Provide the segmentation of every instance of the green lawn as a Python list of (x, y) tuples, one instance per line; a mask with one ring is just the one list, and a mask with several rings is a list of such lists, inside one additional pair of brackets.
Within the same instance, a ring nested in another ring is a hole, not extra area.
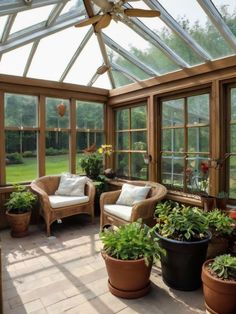
[[(7, 165), (6, 170), (6, 180), (8, 184), (11, 183), (26, 182), (31, 181), (37, 177), (37, 158), (24, 158), (24, 163), (22, 164)], [(68, 172), (69, 170), (69, 164), (68, 155), (59, 155), (57, 156), (46, 156), (46, 173), (47, 175), (52, 174), (60, 174), (63, 172)], [(77, 172), (81, 172), (81, 168), (79, 167), (78, 166)], [(77, 155), (77, 165), (79, 159)]]

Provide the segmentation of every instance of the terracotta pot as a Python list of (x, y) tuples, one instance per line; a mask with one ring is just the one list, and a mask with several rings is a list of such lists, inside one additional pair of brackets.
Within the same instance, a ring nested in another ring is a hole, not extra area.
[(215, 208), (215, 197), (207, 195), (208, 196), (202, 195), (201, 196), (201, 201), (203, 209), (203, 210), (207, 212), (210, 211)]
[(213, 314), (236, 314), (236, 281), (221, 280), (217, 278), (212, 276), (209, 272), (207, 268), (208, 264), (214, 260), (208, 260), (203, 264), (202, 271), (203, 291), (205, 300), (205, 304), (208, 311)]
[(19, 214), (17, 214), (9, 213), (7, 210), (6, 214), (8, 222), (11, 227), (11, 236), (14, 237), (23, 237), (27, 235), (28, 235), (28, 228), (30, 220), (31, 215), (31, 211), (25, 213)]
[(144, 259), (134, 260), (122, 260), (113, 258), (108, 255), (103, 251), (102, 253), (106, 266), (108, 274), (108, 286), (111, 293), (119, 297), (130, 299), (137, 298), (141, 297), (147, 294), (150, 288), (150, 277), (151, 269), (152, 265), (146, 266)]
[(212, 237), (208, 245), (207, 255), (207, 259), (216, 257), (217, 256), (223, 254), (228, 253), (229, 247), (229, 240), (228, 238), (220, 237)]

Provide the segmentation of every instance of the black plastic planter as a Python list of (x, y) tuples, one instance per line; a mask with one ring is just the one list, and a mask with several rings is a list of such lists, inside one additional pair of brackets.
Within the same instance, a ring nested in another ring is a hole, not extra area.
[(202, 265), (206, 259), (206, 255), (207, 251), (208, 243), (211, 237), (210, 234), (206, 239), (199, 241), (191, 242), (179, 241), (165, 238), (158, 234), (157, 235), (160, 240), (159, 242), (160, 246), (166, 250), (166, 256), (162, 256), (161, 260), (162, 272), (162, 276), (165, 283), (170, 287), (179, 290), (187, 291), (191, 291), (197, 289), (201, 286), (201, 271)]

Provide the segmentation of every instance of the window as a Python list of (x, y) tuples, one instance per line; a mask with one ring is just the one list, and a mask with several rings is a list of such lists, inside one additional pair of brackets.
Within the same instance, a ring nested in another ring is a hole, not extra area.
[(46, 98), (45, 103), (46, 125), (46, 175), (57, 174), (69, 171), (69, 132), (70, 128), (69, 117), (69, 100), (56, 98)]
[(227, 153), (231, 154), (230, 155), (229, 160), (229, 197), (232, 198), (236, 198), (236, 87), (234, 87), (230, 89), (230, 111), (229, 136), (229, 149)]
[(203, 163), (207, 165), (210, 154), (209, 149), (210, 138), (209, 133), (210, 116), (209, 111), (209, 93), (186, 96), (169, 100), (162, 100), (161, 104), (162, 118), (161, 158), (161, 177), (162, 183), (172, 188), (191, 192), (198, 191), (201, 187), (201, 183), (204, 177), (205, 182), (208, 186), (208, 173), (206, 174), (202, 167)]
[(34, 179), (37, 175), (37, 141), (38, 119), (37, 114), (38, 98), (34, 96), (23, 95), (6, 93), (4, 99), (5, 119), (4, 117), (5, 131), (6, 179), (6, 183), (26, 182)]
[(84, 101), (76, 101), (76, 114), (77, 144), (77, 167), (79, 172), (81, 172), (79, 165), (79, 157), (83, 150), (89, 148), (94, 149), (94, 151), (101, 146), (104, 142), (104, 105), (101, 103), (90, 102)]
[(124, 109), (118, 109), (116, 112), (116, 131), (115, 129), (116, 137), (116, 170), (117, 176), (122, 177), (134, 178), (146, 180), (148, 176), (147, 166), (144, 162), (143, 156), (147, 149), (147, 112), (146, 105), (142, 103), (136, 106)]

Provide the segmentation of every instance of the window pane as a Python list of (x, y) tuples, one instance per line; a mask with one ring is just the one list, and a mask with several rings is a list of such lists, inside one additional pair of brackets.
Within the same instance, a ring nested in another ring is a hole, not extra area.
[(141, 106), (139, 107), (135, 107), (131, 108), (131, 128), (133, 129), (137, 129), (146, 128), (147, 126), (146, 120), (147, 118), (146, 106)]
[(231, 120), (236, 120), (236, 88), (232, 88), (231, 91)]
[(36, 151), (37, 143), (37, 133), (34, 131), (6, 131), (5, 135), (6, 137), (5, 146), (6, 144), (6, 182), (10, 184), (20, 182), (25, 182), (30, 181), (37, 177), (37, 155)]
[(181, 155), (163, 154), (162, 159), (161, 165), (162, 173), (162, 183), (168, 185), (174, 186), (176, 188), (181, 187), (182, 189), (183, 185), (183, 181), (184, 161), (184, 157), (181, 153)]
[(230, 141), (231, 143), (230, 148), (230, 152), (235, 153), (236, 153), (236, 125), (232, 125), (231, 128), (231, 134), (230, 132), (231, 136), (231, 141)]
[(76, 104), (77, 127), (81, 129), (103, 129), (104, 127), (104, 105), (100, 103), (90, 102), (81, 101), (77, 101)]
[(128, 154), (129, 153), (117, 153), (116, 156), (116, 173), (118, 177), (124, 177), (122, 176), (128, 177), (129, 175)]
[(121, 133), (117, 133), (116, 145), (116, 149), (119, 150), (128, 150), (129, 148), (129, 133), (127, 132), (123, 132)]
[(184, 150), (184, 129), (180, 128), (181, 129), (174, 129), (162, 130), (162, 151), (173, 151), (180, 152)]
[[(200, 182), (207, 181), (208, 179), (209, 173), (209, 169), (208, 165), (209, 155), (190, 154), (187, 159), (186, 177), (186, 181), (188, 189), (191, 192), (200, 192), (202, 189), (202, 183)], [(203, 170), (202, 166), (203, 162), (206, 166)]]
[(68, 172), (69, 170), (69, 136), (68, 132), (56, 131), (50, 131), (46, 132), (46, 173), (47, 175), (54, 174), (59, 174), (63, 172)]
[(77, 152), (80, 152), (85, 149), (91, 147), (94, 143), (96, 144), (96, 148), (98, 148), (103, 144), (103, 140), (104, 134), (101, 132), (77, 132)]
[(187, 101), (188, 109), (187, 107), (188, 113), (188, 124), (192, 124), (207, 123), (209, 122), (209, 95), (207, 94), (203, 94), (205, 95), (200, 95), (189, 97), (188, 96)]
[(184, 99), (175, 99), (177, 100), (164, 101), (162, 104), (162, 126), (170, 126), (183, 125), (184, 123)]
[(131, 136), (132, 148), (134, 150), (147, 150), (147, 137), (146, 132), (142, 131), (138, 132), (134, 131), (135, 132), (131, 132)]
[(56, 98), (46, 98), (46, 128), (68, 128), (69, 126), (69, 100)]
[(229, 193), (229, 197), (232, 198), (236, 198), (236, 156), (231, 156), (229, 159), (230, 168), (229, 171), (229, 178), (230, 182)]
[(129, 109), (126, 109), (122, 110), (118, 110), (116, 113), (116, 129), (119, 130), (128, 129), (129, 127)]
[(188, 131), (188, 151), (191, 152), (208, 152), (209, 150), (209, 127), (203, 127), (199, 128), (189, 128)]
[(131, 177), (134, 178), (145, 180), (147, 180), (148, 174), (147, 166), (144, 162), (143, 154), (141, 153), (131, 153)]
[(30, 96), (15, 94), (10, 94), (6, 93), (5, 96), (5, 126), (20, 127), (36, 127), (37, 125), (37, 108), (38, 98), (34, 96)]

